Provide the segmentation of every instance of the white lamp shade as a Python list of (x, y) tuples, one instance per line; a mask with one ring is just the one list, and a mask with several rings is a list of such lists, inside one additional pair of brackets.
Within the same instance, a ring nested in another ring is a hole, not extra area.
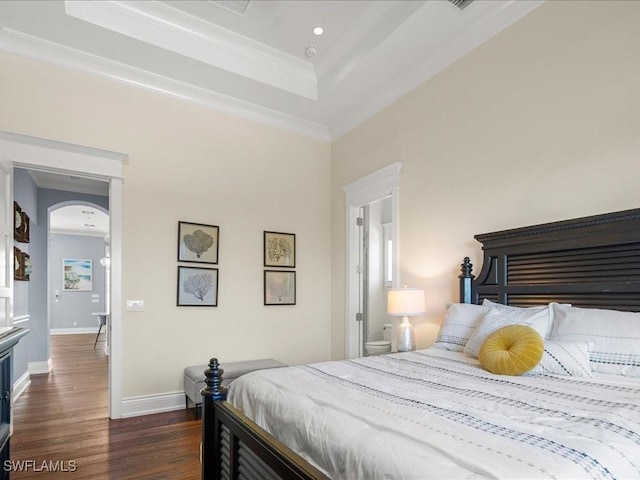
[(391, 289), (388, 291), (387, 306), (387, 310), (390, 315), (401, 316), (412, 316), (419, 315), (425, 312), (425, 301), (424, 290), (419, 288), (399, 288), (397, 289)]

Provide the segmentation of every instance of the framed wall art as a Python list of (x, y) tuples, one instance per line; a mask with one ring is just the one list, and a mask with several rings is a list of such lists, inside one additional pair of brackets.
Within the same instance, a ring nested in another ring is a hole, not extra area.
[(183, 262), (188, 262), (214, 264), (218, 264), (219, 236), (219, 226), (183, 222), (179, 222), (178, 227), (178, 261)]
[(295, 234), (264, 231), (264, 267), (271, 267), (295, 268), (296, 256), (296, 239)]
[(25, 254), (18, 248), (14, 246), (14, 280), (28, 280), (28, 275), (25, 279)]
[(92, 260), (78, 259), (63, 259), (63, 291), (92, 291)]
[(218, 306), (218, 269), (214, 268), (206, 268), (178, 266), (177, 306)]
[(24, 243), (30, 243), (30, 223), (29, 216), (24, 212), (22, 210), (18, 203), (14, 201), (14, 238), (17, 242)]
[(271, 270), (264, 270), (264, 305), (296, 305), (296, 273), (293, 271)]

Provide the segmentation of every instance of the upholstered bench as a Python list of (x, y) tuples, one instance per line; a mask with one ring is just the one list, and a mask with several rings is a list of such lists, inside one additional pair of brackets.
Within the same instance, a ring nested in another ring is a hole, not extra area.
[[(201, 365), (184, 368), (184, 386), (186, 409), (190, 406), (189, 401), (196, 406), (196, 420), (200, 419), (202, 397), (200, 392), (205, 385), (205, 370), (208, 369), (208, 365)], [(221, 364), (224, 371), (222, 384), (227, 386), (235, 379), (244, 374), (258, 370), (285, 367), (288, 365), (273, 359), (258, 359), (255, 360), (232, 362)]]

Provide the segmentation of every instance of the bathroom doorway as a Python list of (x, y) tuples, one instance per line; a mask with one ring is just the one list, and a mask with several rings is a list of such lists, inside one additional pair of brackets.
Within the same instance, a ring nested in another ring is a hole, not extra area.
[[(346, 341), (345, 358), (352, 358), (365, 356), (365, 342), (384, 341), (385, 330), (383, 325), (391, 323), (391, 327), (386, 329), (394, 352), (396, 319), (391, 319), (386, 312), (386, 290), (390, 287), (397, 287), (399, 250), (398, 234), (399, 230), (399, 175), (402, 163), (394, 163), (355, 181), (343, 187), (346, 197), (346, 218), (347, 222), (346, 237), (347, 280), (346, 291)], [(370, 270), (375, 270), (376, 279), (371, 278)], [(369, 261), (376, 262), (377, 266), (373, 269)], [(372, 242), (377, 243), (372, 256)], [(366, 223), (363, 216), (369, 217)], [(367, 226), (367, 233), (365, 234), (365, 222)]]
[(360, 305), (362, 329), (362, 352), (365, 356), (391, 352), (391, 321), (386, 310), (386, 302), (387, 292), (393, 283), (393, 220), (391, 195), (361, 207), (358, 225), (361, 230), (360, 239), (360, 262), (361, 268), (359, 272), (360, 285), (359, 287), (361, 303)]

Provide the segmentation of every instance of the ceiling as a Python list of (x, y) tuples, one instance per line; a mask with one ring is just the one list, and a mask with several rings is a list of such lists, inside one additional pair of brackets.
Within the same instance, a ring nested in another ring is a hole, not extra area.
[(98, 209), (87, 205), (70, 205), (57, 209), (50, 213), (50, 233), (92, 236), (108, 238), (109, 234), (109, 215)]
[(107, 181), (99, 180), (73, 175), (45, 172), (43, 171), (29, 170), (29, 173), (34, 182), (38, 187), (57, 190), (61, 190), (79, 193), (103, 196), (109, 196), (109, 184)]
[[(328, 141), (340, 137), (441, 70), (541, 4), (542, 0), (475, 0), (461, 8), (455, 4), (464, 0), (331, 0), (319, 1), (291, 0), (67, 1), (0, 1), (0, 50), (40, 60), (208, 106), (229, 113)], [(324, 28), (323, 36), (315, 36), (311, 31), (316, 25)]]

